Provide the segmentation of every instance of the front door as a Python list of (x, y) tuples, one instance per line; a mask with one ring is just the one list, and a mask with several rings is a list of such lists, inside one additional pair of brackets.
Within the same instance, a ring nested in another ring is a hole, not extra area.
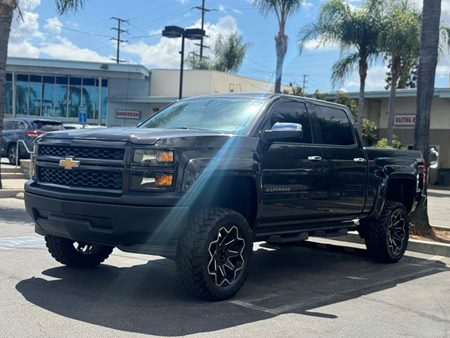
[(323, 155), (321, 147), (316, 144), (310, 116), (304, 103), (296, 100), (289, 100), (278, 103), (271, 111), (269, 119), (264, 127), (265, 130), (270, 129), (275, 123), (280, 122), (298, 123), (302, 125), (304, 138), (287, 142), (274, 142), (269, 145), (263, 145), (264, 150), (262, 164), (263, 168), (263, 197), (262, 216), (260, 220), (260, 226), (275, 226), (279, 224), (300, 223), (307, 220), (317, 219), (323, 216), (321, 205), (327, 194), (323, 178)]

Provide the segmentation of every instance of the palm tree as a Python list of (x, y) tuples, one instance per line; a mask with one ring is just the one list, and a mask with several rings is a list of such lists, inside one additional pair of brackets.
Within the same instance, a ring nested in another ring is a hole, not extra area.
[[(421, 151), (425, 160), (428, 161), (429, 147), (429, 139), (430, 115), (434, 91), (435, 77), (439, 48), (441, 4), (441, 0), (423, 0), (422, 20), (421, 29), (421, 40), (419, 56), (417, 91), (416, 117), (414, 145), (414, 148)], [(423, 200), (413, 216), (412, 222), (415, 226), (415, 229), (418, 233), (428, 235), (432, 233), (428, 217), (426, 200)], [(427, 191), (427, 185), (425, 181), (424, 191), (425, 195)]]
[(384, 14), (382, 19), (383, 23), (379, 41), (380, 47), (390, 59), (390, 73), (391, 77), (390, 94), (388, 113), (388, 132), (387, 137), (389, 146), (392, 146), (394, 124), (396, 93), (399, 78), (402, 72), (402, 67), (408, 67), (418, 57), (420, 45), (420, 35), (421, 13), (407, 0), (397, 0), (385, 4)]
[[(306, 42), (318, 39), (321, 44), (326, 44), (335, 43), (339, 45), (341, 52), (341, 58), (333, 65), (332, 80), (334, 85), (341, 81), (353, 71), (357, 68), (359, 73), (360, 80), (360, 84), (358, 104), (358, 120), (361, 122), (365, 114), (365, 103), (364, 105), (365, 86), (369, 64), (373, 60), (378, 56), (380, 52), (378, 43), (381, 26), (380, 14), (382, 10), (381, 0), (367, 0), (358, 8), (353, 7), (343, 0), (328, 0), (321, 8), (317, 19), (311, 24), (306, 26), (300, 31), (299, 46), (301, 54)], [(358, 126), (360, 130), (360, 122)]]
[[(5, 113), (5, 95), (6, 65), (9, 37), (13, 15), (15, 10), (19, 8), (20, 0), (1, 0), (0, 3), (0, 149), (2, 140), (4, 115)], [(70, 11), (76, 11), (83, 6), (85, 0), (56, 0), (57, 8), (60, 15)], [(0, 168), (0, 189), (2, 189), (1, 174), (1, 165)]]
[(275, 12), (278, 22), (279, 27), (277, 35), (275, 36), (276, 54), (277, 57), (276, 64), (275, 93), (281, 93), (281, 84), (284, 59), (287, 52), (288, 44), (288, 37), (285, 33), (286, 19), (300, 9), (304, 1), (302, 0), (255, 0), (252, 2), (259, 7), (262, 14), (265, 15)]

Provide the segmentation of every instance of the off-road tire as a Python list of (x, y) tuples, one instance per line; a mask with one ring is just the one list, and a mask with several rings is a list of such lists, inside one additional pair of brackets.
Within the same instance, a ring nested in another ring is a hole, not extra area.
[[(190, 217), (189, 223), (181, 236), (178, 244), (176, 260), (177, 271), (183, 285), (188, 292), (202, 299), (210, 301), (217, 301), (227, 299), (235, 295), (243, 285), (247, 277), (248, 273), (250, 260), (253, 249), (253, 241), (252, 232), (245, 218), (237, 212), (229, 209), (221, 208), (209, 208), (198, 211)], [(211, 254), (211, 246), (215, 241), (219, 247), (219, 235), (224, 229), (227, 231), (234, 231), (238, 234), (238, 238), (241, 246), (240, 250), (243, 263), (237, 265), (241, 267), (238, 274), (234, 273), (234, 281), (228, 285), (220, 286), (217, 285), (217, 276), (211, 276), (211, 261), (213, 258)]]
[[(6, 155), (10, 164), (12, 165), (16, 165), (16, 159), (15, 161), (16, 155), (16, 144), (10, 144), (7, 149)], [(20, 153), (19, 155), (19, 162), (20, 160)]]
[[(400, 260), (403, 256), (407, 248), (409, 236), (409, 222), (408, 213), (405, 207), (402, 203), (394, 201), (386, 201), (382, 211), (380, 215), (377, 219), (373, 219), (366, 222), (362, 231), (365, 241), (369, 256), (376, 261), (384, 263), (394, 263)], [(404, 219), (403, 233), (401, 230), (401, 242), (394, 250), (389, 244), (389, 229), (391, 225), (393, 216), (398, 215)]]
[(54, 259), (59, 262), (70, 267), (79, 268), (91, 268), (100, 264), (109, 257), (113, 250), (113, 247), (94, 244), (92, 247), (92, 253), (80, 253), (74, 246), (75, 241), (55, 236), (46, 235), (45, 240), (48, 250)]

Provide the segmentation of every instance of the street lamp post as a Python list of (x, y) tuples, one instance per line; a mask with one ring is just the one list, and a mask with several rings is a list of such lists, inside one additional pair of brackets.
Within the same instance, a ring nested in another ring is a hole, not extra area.
[(180, 69), (179, 92), (179, 99), (182, 99), (183, 85), (184, 62), (185, 46), (185, 39), (194, 40), (201, 40), (202, 37), (205, 36), (205, 31), (201, 29), (194, 28), (190, 29), (185, 29), (181, 27), (177, 26), (166, 26), (162, 32), (162, 36), (169, 38), (180, 38), (181, 36), (182, 41), (181, 50), (180, 52), (181, 56)]

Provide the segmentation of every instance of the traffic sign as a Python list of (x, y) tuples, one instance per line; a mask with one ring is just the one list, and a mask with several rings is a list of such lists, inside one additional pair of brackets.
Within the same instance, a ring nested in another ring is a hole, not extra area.
[(87, 124), (87, 110), (85, 106), (81, 106), (79, 109), (78, 114), (78, 119), (79, 123), (84, 125)]

